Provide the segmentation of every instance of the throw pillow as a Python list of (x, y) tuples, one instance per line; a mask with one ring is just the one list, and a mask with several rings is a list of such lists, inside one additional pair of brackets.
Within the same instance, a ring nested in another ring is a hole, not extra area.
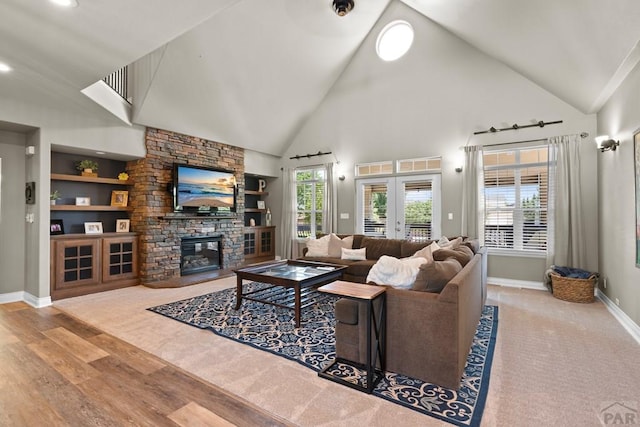
[(328, 252), (329, 257), (336, 258), (341, 258), (341, 248), (351, 249), (353, 246), (353, 236), (348, 236), (341, 239), (335, 234), (331, 232), (329, 241)]
[(445, 236), (442, 236), (438, 242), (436, 243), (442, 248), (444, 248), (453, 249), (459, 246), (462, 242), (462, 237), (458, 237), (454, 239), (450, 240)]
[(306, 245), (308, 250), (306, 254), (307, 257), (329, 257), (329, 246), (330, 236), (326, 235), (318, 239), (311, 239), (307, 240)]
[(441, 292), (442, 290), (451, 279), (462, 270), (462, 266), (456, 259), (451, 257), (443, 261), (430, 261), (420, 266), (416, 279), (411, 287), (411, 289), (418, 291), (423, 291), (437, 293)]
[(366, 283), (372, 282), (381, 285), (389, 285), (398, 289), (410, 289), (415, 280), (421, 265), (425, 264), (425, 259), (420, 257), (412, 258), (403, 258), (399, 259), (394, 257), (386, 256), (382, 256), (372, 267), (366, 279)]
[(434, 252), (440, 249), (440, 248), (436, 242), (435, 241), (430, 244), (430, 245), (425, 247), (422, 249), (415, 252), (411, 257), (412, 258), (420, 257), (426, 259), (426, 261), (431, 261), (434, 259), (433, 256), (433, 252)]
[(366, 260), (366, 248), (357, 249), (353, 249), (341, 248), (341, 259), (346, 260), (350, 260), (361, 261)]
[(434, 260), (439, 261), (443, 261), (450, 257), (457, 259), (463, 267), (473, 258), (474, 254), (472, 250), (466, 246), (461, 245), (453, 249), (447, 247), (434, 251), (432, 255)]

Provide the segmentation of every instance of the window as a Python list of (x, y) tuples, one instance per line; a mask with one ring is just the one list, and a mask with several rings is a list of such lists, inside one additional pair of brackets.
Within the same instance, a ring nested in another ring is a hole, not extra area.
[(488, 248), (527, 251), (534, 253), (546, 253), (547, 245), (547, 229), (552, 216), (548, 208), (548, 148), (545, 146), (485, 152), (483, 156), (484, 166), (484, 205), (485, 213), (484, 226), (485, 244)]
[(296, 208), (296, 222), (297, 238), (311, 237), (315, 238), (316, 234), (325, 232), (324, 228), (325, 220), (323, 211), (325, 206), (326, 186), (326, 171), (324, 167), (312, 167), (296, 170), (296, 197), (297, 201)]

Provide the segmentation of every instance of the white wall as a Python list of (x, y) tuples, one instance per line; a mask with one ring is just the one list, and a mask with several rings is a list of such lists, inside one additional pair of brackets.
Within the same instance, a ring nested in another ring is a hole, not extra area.
[(607, 279), (607, 286), (605, 290), (601, 279), (600, 289), (613, 301), (619, 300), (619, 306), (636, 324), (640, 324), (640, 269), (635, 266), (636, 247), (635, 234), (636, 215), (635, 206), (634, 159), (633, 134), (640, 130), (640, 66), (636, 66), (630, 74), (598, 114), (598, 130), (600, 134), (606, 134), (621, 142), (617, 150), (598, 154), (598, 191), (600, 195), (599, 216), (599, 224), (600, 244), (598, 248), (600, 256), (600, 264), (599, 269), (602, 279)]
[[(459, 234), (461, 229), (462, 179), (453, 169), (464, 161), (461, 146), (528, 140), (560, 135), (588, 132), (590, 142), (595, 134), (595, 116), (585, 115), (499, 62), (472, 47), (428, 19), (412, 19), (416, 16), (402, 4), (393, 3), (388, 12), (389, 19), (406, 19), (413, 25), (416, 32), (415, 42), (408, 54), (396, 62), (381, 62), (375, 54), (375, 39), (380, 28), (389, 21), (379, 22), (334, 87), (314, 114), (303, 127), (283, 156), (283, 164), (292, 167), (338, 160), (347, 180), (338, 183), (338, 211), (350, 213), (350, 220), (340, 220), (337, 232), (353, 232), (355, 201), (354, 167), (356, 163), (430, 156), (442, 156), (442, 213), (453, 213), (453, 221), (443, 220), (442, 230), (445, 235)], [(491, 264), (490, 276), (541, 282), (545, 263), (524, 261), (517, 263), (508, 261)], [(591, 194), (587, 195), (584, 212), (588, 229), (595, 230), (597, 223), (597, 193), (589, 191), (596, 187), (595, 167), (596, 158), (593, 150), (584, 150), (584, 186)], [(473, 132), (493, 126), (497, 128), (540, 121), (564, 120), (561, 125), (533, 128), (473, 137)], [(319, 151), (332, 151), (336, 155), (295, 161), (287, 158), (297, 154), (315, 153)], [(597, 237), (594, 232), (589, 238), (590, 247), (597, 247)], [(597, 269), (597, 254), (593, 253), (589, 265)], [(521, 264), (524, 269), (511, 266)]]
[(25, 192), (24, 194), (26, 180), (25, 165), (25, 135), (17, 133), (0, 131), (0, 253), (0, 295), (25, 290)]

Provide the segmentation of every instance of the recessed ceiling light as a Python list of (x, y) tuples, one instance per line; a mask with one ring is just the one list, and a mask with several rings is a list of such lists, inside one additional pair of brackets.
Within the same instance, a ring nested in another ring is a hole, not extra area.
[(404, 55), (411, 47), (414, 37), (414, 32), (412, 27), (408, 22), (401, 20), (397, 20), (386, 25), (381, 31), (378, 36), (376, 44), (376, 51), (379, 57), (385, 61), (393, 61), (398, 59)]
[(103, 155), (106, 153), (102, 151), (96, 151), (96, 154), (99, 155)]
[(7, 73), (11, 71), (12, 69), (8, 64), (1, 62), (0, 63), (0, 72)]
[(79, 5), (77, 0), (50, 0), (50, 2), (63, 7), (78, 7), (78, 5)]

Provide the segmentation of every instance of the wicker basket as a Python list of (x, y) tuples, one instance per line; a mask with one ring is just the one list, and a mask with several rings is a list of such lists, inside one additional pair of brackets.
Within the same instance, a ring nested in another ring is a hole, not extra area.
[(594, 275), (586, 279), (582, 279), (566, 277), (551, 273), (552, 287), (553, 296), (557, 298), (565, 301), (583, 303), (590, 303), (594, 301), (594, 289), (597, 279), (597, 275)]

